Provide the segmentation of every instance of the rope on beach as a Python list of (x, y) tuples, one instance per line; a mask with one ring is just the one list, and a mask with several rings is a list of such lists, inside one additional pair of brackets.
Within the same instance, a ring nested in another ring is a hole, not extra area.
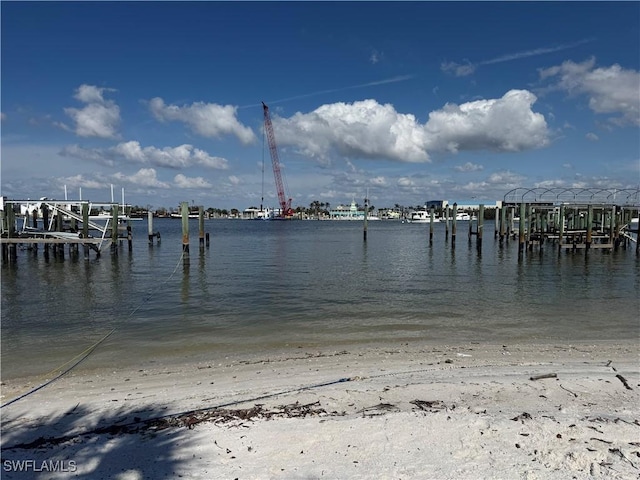
[[(68, 373), (89, 357), (97, 347), (110, 337), (116, 330), (117, 330), (118, 325), (97, 341), (82, 352), (63, 364), (52, 370), (48, 373), (41, 376), (43, 378), (49, 377), (57, 372), (61, 372), (59, 374), (26, 392), (1, 405), (0, 409), (8, 406), (40, 390), (53, 383)], [(152, 298), (152, 291), (124, 318), (129, 318), (135, 314), (142, 306)], [(184, 250), (180, 256), (173, 271), (163, 282), (156, 287), (156, 289), (165, 284), (173, 277), (184, 257)], [(67, 365), (71, 365), (64, 370)]]

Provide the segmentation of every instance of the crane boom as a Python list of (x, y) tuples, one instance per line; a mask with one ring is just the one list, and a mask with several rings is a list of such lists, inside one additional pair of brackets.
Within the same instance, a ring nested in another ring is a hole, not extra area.
[(291, 198), (287, 199), (285, 192), (280, 169), (280, 165), (276, 142), (268, 107), (263, 101), (264, 121), (269, 147), (276, 186), (281, 212), (281, 216), (290, 216), (294, 213), (291, 207)]

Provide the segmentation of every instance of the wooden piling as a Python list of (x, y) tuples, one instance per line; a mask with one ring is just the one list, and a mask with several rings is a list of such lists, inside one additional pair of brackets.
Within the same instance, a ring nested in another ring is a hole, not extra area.
[(449, 224), (450, 212), (450, 208), (448, 204), (445, 209), (445, 241), (448, 240), (449, 232)]
[(368, 198), (365, 197), (364, 202), (364, 211), (363, 232), (363, 240), (366, 244), (367, 239), (367, 235), (368, 207)]
[(188, 202), (181, 202), (182, 227), (182, 249), (184, 254), (188, 257), (189, 251), (189, 226), (188, 217), (189, 213)]
[(149, 211), (147, 216), (148, 218), (148, 242), (151, 247), (153, 244), (153, 240), (154, 236), (153, 231), (153, 212)]
[(507, 209), (503, 204), (500, 209), (500, 224), (499, 243), (501, 247), (503, 244), (506, 232), (507, 220)]
[(204, 249), (204, 238), (205, 234), (204, 229), (204, 210), (203, 206), (199, 206), (198, 210), (199, 226), (199, 244), (200, 250)]
[(519, 256), (521, 256), (524, 250), (525, 244), (525, 232), (526, 210), (526, 204), (523, 202), (521, 202), (520, 207), (519, 233), (518, 252)]
[(435, 216), (435, 211), (433, 206), (431, 206), (430, 211), (430, 218), (429, 237), (429, 244), (432, 245), (433, 241), (433, 227)]
[(118, 205), (113, 203), (111, 210), (112, 215), (111, 222), (111, 250), (112, 254), (117, 255), (118, 239)]
[[(88, 238), (89, 234), (89, 204), (85, 202), (82, 205), (82, 233), (81, 231), (82, 238)], [(89, 247), (87, 243), (83, 241), (83, 251), (85, 260), (89, 260)]]
[(479, 252), (482, 248), (483, 233), (484, 213), (485, 208), (484, 204), (480, 204), (477, 219), (477, 224), (476, 243), (477, 249)]
[(452, 222), (452, 236), (451, 238), (452, 246), (455, 246), (456, 232), (456, 225), (457, 207), (457, 203), (453, 203)]
[(585, 253), (586, 254), (591, 247), (592, 239), (593, 215), (593, 205), (589, 204), (588, 207), (586, 225)]

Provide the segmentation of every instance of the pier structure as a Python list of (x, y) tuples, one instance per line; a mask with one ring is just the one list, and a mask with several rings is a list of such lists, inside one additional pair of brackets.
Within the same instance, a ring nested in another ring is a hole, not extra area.
[(548, 244), (555, 244), (559, 251), (583, 249), (586, 253), (591, 249), (605, 249), (612, 250), (633, 246), (640, 256), (640, 250), (638, 240), (639, 234), (640, 188), (620, 189), (573, 188), (516, 188), (507, 193), (496, 209), (496, 234), (499, 238), (499, 245), (517, 238), (519, 253), (537, 247), (541, 249)]
[(89, 251), (93, 250), (98, 256), (107, 245), (111, 245), (112, 253), (117, 253), (118, 240), (127, 239), (130, 250), (132, 242), (130, 206), (109, 202), (98, 203), (81, 200), (53, 200), (45, 198), (38, 200), (7, 200), (3, 197), (0, 212), (0, 242), (3, 260), (9, 260), (15, 257), (17, 245), (27, 245), (36, 250), (39, 246), (43, 246), (45, 257), (52, 248), (54, 256), (64, 257), (64, 247), (68, 245), (69, 253), (78, 253), (79, 247), (83, 247), (85, 259), (89, 260)]

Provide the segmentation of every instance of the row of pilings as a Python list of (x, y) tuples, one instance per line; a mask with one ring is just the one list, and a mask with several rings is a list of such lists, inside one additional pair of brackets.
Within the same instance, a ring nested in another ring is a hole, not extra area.
[[(494, 214), (487, 217), (486, 212), (494, 209), (487, 209), (482, 204), (470, 213), (471, 218), (467, 221), (469, 245), (475, 237), (477, 250), (481, 250), (486, 221), (493, 220), (495, 225), (494, 236), (501, 248), (513, 241), (517, 242), (519, 255), (537, 248), (541, 250), (547, 246), (557, 248), (559, 253), (565, 250), (579, 251), (583, 249), (586, 255), (592, 249), (605, 249), (612, 251), (622, 248), (635, 248), (636, 254), (640, 256), (640, 224), (637, 220), (639, 211), (638, 207), (609, 204), (566, 204), (556, 205), (545, 203), (523, 203), (506, 203), (495, 207)], [(439, 224), (445, 222), (445, 239), (451, 238), (451, 245), (454, 249), (458, 235), (457, 204), (452, 207), (446, 206), (443, 212), (443, 217), (438, 219)], [(429, 232), (429, 242), (432, 246), (434, 232), (435, 210), (432, 206), (430, 213)]]
[(605, 249), (612, 251), (622, 248), (628, 248), (634, 241), (636, 253), (640, 254), (640, 245), (638, 241), (638, 224), (631, 221), (638, 216), (638, 207), (609, 204), (563, 204), (557, 205), (542, 203), (530, 203), (522, 202), (518, 204), (504, 204), (499, 210), (496, 233), (500, 244), (517, 237), (519, 253), (536, 248), (542, 249), (547, 245), (555, 246), (559, 252), (566, 250), (576, 251), (582, 249), (587, 254), (592, 249)]
[[(90, 203), (85, 201), (63, 201), (51, 201), (31, 203), (28, 214), (20, 216), (16, 213), (25, 202), (19, 201), (4, 201), (4, 208), (0, 210), (1, 232), (0, 242), (3, 262), (12, 263), (17, 260), (17, 251), (19, 247), (25, 247), (36, 253), (41, 246), (46, 260), (52, 255), (57, 259), (64, 259), (66, 246), (70, 257), (77, 257), (81, 247), (84, 252), (84, 259), (89, 261), (89, 253), (92, 249), (99, 258), (103, 246), (108, 244), (112, 256), (116, 256), (125, 239), (131, 253), (133, 240), (131, 222), (131, 207), (112, 204), (98, 216), (90, 216)], [(188, 219), (193, 216), (187, 202), (182, 202), (181, 207), (182, 225), (183, 229), (182, 242), (184, 258), (188, 260), (189, 250), (189, 242)], [(198, 207), (200, 249), (209, 248), (209, 234), (204, 232), (204, 208)], [(156, 240), (159, 245), (161, 241), (160, 232), (153, 230), (153, 213), (148, 211), (148, 241), (151, 248)]]
[[(636, 254), (640, 256), (640, 228), (637, 220), (639, 211), (638, 207), (609, 204), (566, 204), (556, 205), (545, 203), (532, 203), (522, 202), (517, 204), (506, 203), (496, 207), (494, 219), (495, 226), (494, 235), (500, 247), (513, 241), (517, 242), (519, 255), (535, 249), (556, 248), (559, 253), (565, 250), (578, 251), (582, 249), (586, 255), (593, 249), (603, 249), (614, 251), (620, 248), (635, 248)], [(469, 243), (475, 235), (477, 248), (481, 249), (485, 218), (485, 208), (480, 204), (476, 219), (469, 220)], [(452, 243), (455, 243), (455, 221), (452, 230)]]

